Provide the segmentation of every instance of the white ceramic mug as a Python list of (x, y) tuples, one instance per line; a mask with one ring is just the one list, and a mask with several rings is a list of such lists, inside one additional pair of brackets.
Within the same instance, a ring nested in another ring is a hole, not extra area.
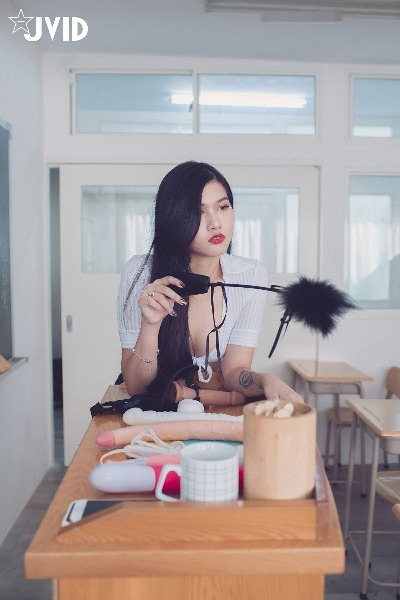
[(179, 500), (163, 493), (162, 491), (165, 480), (170, 470), (175, 472), (181, 477), (181, 491), (180, 500), (190, 501), (228, 501), (237, 499), (238, 495), (239, 471), (238, 451), (236, 446), (218, 442), (205, 442), (194, 443), (184, 447), (181, 452), (181, 460), (180, 465), (172, 464), (167, 464), (163, 466), (155, 491), (156, 497), (161, 500), (170, 501), (175, 501)]

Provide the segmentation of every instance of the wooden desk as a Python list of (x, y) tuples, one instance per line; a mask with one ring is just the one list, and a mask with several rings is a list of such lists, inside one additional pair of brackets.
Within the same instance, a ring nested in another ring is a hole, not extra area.
[[(334, 407), (339, 409), (340, 401), (340, 394), (357, 394), (363, 399), (364, 395), (363, 382), (368, 381), (373, 381), (373, 378), (359, 371), (346, 363), (340, 362), (323, 362), (308, 360), (302, 360), (300, 361), (290, 361), (288, 364), (295, 374), (295, 390), (299, 392), (299, 384), (302, 380), (304, 389), (303, 395), (305, 403), (309, 403), (310, 391), (316, 395), (315, 406), (318, 411), (318, 403), (317, 399), (319, 394), (329, 394), (333, 395)], [(362, 432), (361, 437), (361, 495), (365, 497), (365, 450), (364, 435)], [(337, 476), (337, 463), (340, 462), (340, 436), (337, 451), (339, 460), (334, 462), (334, 466), (333, 481), (337, 483), (342, 482)], [(329, 453), (330, 438), (328, 434), (326, 439), (325, 460), (325, 466), (328, 467), (330, 454)]]
[(369, 486), (365, 546), (360, 595), (366, 597), (369, 574), (369, 570), (375, 499), (375, 493), (376, 477), (378, 468), (379, 448), (386, 452), (400, 455), (400, 399), (361, 399), (359, 400), (346, 400), (353, 413), (348, 474), (345, 507), (344, 536), (346, 541), (349, 533), (351, 494), (354, 466), (356, 431), (359, 422), (362, 427), (373, 440), (373, 449), (371, 465), (370, 488)]
[[(25, 556), (26, 577), (31, 578), (50, 578), (56, 580), (54, 598), (61, 600), (112, 600), (117, 598), (171, 600), (241, 599), (264, 600), (269, 597), (278, 600), (322, 600), (324, 596), (324, 573), (341, 573), (344, 569), (344, 547), (336, 508), (320, 457), (317, 462), (315, 498), (295, 501), (239, 501), (227, 504), (218, 504), (141, 502), (120, 504), (123, 528), (114, 513), (108, 520), (108, 529), (88, 518), (68, 533), (59, 534), (61, 520), (69, 503), (77, 498), (103, 498), (107, 496), (92, 487), (88, 479), (89, 472), (97, 465), (101, 453), (94, 440), (98, 432), (121, 426), (120, 416), (100, 416), (93, 420)], [(116, 391), (114, 385), (111, 389), (112, 396)]]
[(359, 371), (346, 363), (340, 362), (323, 362), (308, 360), (300, 360), (298, 361), (289, 361), (288, 366), (295, 372), (295, 389), (298, 390), (300, 380), (303, 382), (305, 389), (303, 396), (305, 402), (309, 403), (309, 393), (320, 394), (333, 394), (337, 403), (339, 394), (356, 394), (363, 398), (363, 388), (362, 383), (366, 381), (373, 381), (373, 378)]

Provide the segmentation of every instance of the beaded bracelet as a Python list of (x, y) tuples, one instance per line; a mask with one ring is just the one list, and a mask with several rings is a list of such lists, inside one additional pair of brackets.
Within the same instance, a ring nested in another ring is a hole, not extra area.
[[(152, 365), (154, 360), (158, 357), (152, 358), (144, 358), (137, 354), (136, 352), (136, 348), (135, 347), (132, 349), (132, 353), (143, 362), (150, 365), (149, 367), (149, 371), (152, 371), (153, 369)], [(159, 355), (159, 349), (157, 349), (157, 356)]]

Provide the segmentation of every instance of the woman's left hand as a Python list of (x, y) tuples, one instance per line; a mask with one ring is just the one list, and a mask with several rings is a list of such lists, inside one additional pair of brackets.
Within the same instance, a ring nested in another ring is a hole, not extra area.
[(272, 400), (276, 399), (289, 401), (294, 402), (304, 402), (302, 397), (280, 379), (276, 376), (272, 374), (265, 374), (260, 374), (262, 382), (264, 391), (265, 398)]

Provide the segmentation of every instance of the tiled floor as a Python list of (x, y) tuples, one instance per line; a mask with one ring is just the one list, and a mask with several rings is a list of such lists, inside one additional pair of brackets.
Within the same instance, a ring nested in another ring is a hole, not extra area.
[[(374, 529), (395, 531), (395, 535), (374, 535), (373, 542), (371, 568), (371, 573), (374, 578), (380, 581), (397, 582), (397, 559), (400, 549), (399, 545), (400, 539), (400, 530), (398, 522), (391, 510), (391, 505), (377, 495), (376, 499), (374, 519)], [(359, 595), (361, 575), (361, 567), (350, 544), (347, 544), (346, 570), (343, 575), (331, 575), (326, 577), (325, 584), (325, 600), (359, 600)], [(366, 521), (367, 499), (361, 498), (358, 484), (353, 486), (351, 517), (350, 528), (354, 530), (364, 529)], [(368, 583), (368, 600), (396, 600), (396, 588), (380, 587)], [(337, 484), (332, 486), (341, 522), (343, 523), (346, 484)], [(362, 556), (363, 553), (363, 544), (364, 536), (357, 536), (357, 545)], [(341, 471), (345, 477), (346, 468), (342, 466)], [(357, 478), (359, 469), (355, 468), (355, 478)], [(384, 470), (382, 464), (378, 470)], [(397, 464), (390, 467), (397, 468)]]
[(56, 402), (54, 413), (54, 432), (55, 466), (50, 469), (24, 509), (0, 548), (0, 600), (51, 600), (51, 582), (40, 580), (26, 580), (24, 576), (24, 568), (23, 563), (24, 553), (41, 521), (63, 477), (66, 470), (63, 464), (63, 426), (62, 403)]
[(41, 521), (54, 494), (65, 472), (65, 467), (59, 465), (50, 469), (24, 509), (0, 548), (0, 600), (51, 600), (51, 582), (40, 580), (26, 580), (24, 576), (24, 568), (23, 563), (24, 553)]
[[(59, 464), (50, 469), (0, 548), (0, 600), (51, 600), (51, 581), (28, 580), (24, 579), (23, 555), (47, 508), (65, 472), (65, 468)], [(326, 576), (325, 600), (359, 600), (359, 591), (361, 568), (352, 549), (349, 549), (346, 561), (346, 574)], [(379, 570), (382, 578), (393, 581), (396, 577), (398, 542), (396, 534), (388, 540), (382, 537), (374, 539), (372, 567)], [(360, 497), (358, 485), (353, 485), (351, 529), (360, 529), (364, 528), (367, 500)], [(375, 529), (387, 529), (398, 530), (398, 524), (387, 503), (378, 498), (375, 513)], [(370, 600), (394, 600), (397, 591), (393, 588), (381, 588), (370, 584), (368, 596)], [(343, 517), (345, 484), (332, 485), (340, 516)], [(62, 455), (62, 439), (59, 433), (56, 443), (58, 461)], [(60, 415), (56, 412), (57, 430), (60, 431)], [(345, 478), (346, 468), (341, 467), (341, 477)]]

